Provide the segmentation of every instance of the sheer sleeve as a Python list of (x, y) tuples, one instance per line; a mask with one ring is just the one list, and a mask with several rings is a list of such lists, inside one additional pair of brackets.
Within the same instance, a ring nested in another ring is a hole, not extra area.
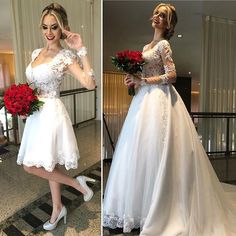
[(169, 42), (166, 40), (160, 40), (153, 48), (153, 50), (149, 50), (148, 49), (147, 54), (144, 54), (147, 60), (147, 64), (145, 68), (144, 79), (144, 83), (151, 84), (165, 84), (172, 83), (175, 81), (176, 75), (175, 65), (172, 58), (172, 50), (171, 50)]
[(53, 61), (51, 68), (55, 75), (57, 75), (57, 77), (62, 77), (67, 70), (69, 65), (74, 64), (72, 63), (77, 63), (77, 58), (75, 54), (72, 51), (64, 49), (62, 50), (61, 50)]
[(172, 55), (172, 51), (169, 42), (165, 40), (163, 40), (160, 44), (159, 48), (158, 49), (160, 53), (163, 63), (165, 73), (160, 76), (162, 81), (162, 84), (166, 84), (169, 83), (169, 80), (172, 79), (170, 75), (169, 76), (170, 72), (176, 71), (174, 61), (173, 63)]
[(33, 62), (39, 54), (42, 49), (42, 48), (38, 49), (35, 49), (32, 53), (31, 58)]
[(68, 66), (74, 63), (77, 63), (77, 57), (73, 52), (69, 50), (65, 50), (64, 55), (64, 65), (67, 66)]

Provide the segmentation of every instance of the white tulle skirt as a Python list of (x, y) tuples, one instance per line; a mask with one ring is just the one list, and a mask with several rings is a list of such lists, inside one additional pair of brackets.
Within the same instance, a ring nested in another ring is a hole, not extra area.
[(117, 144), (112, 163), (105, 192), (103, 211), (103, 226), (113, 228), (120, 227), (125, 232), (129, 232), (134, 228), (141, 227), (141, 235), (150, 236), (236, 236), (236, 187), (228, 185), (221, 185), (209, 161), (190, 117), (180, 97), (172, 85), (147, 85), (140, 88), (140, 89), (133, 99)]
[(79, 152), (71, 121), (62, 101), (58, 98), (40, 98), (40, 100), (44, 101), (44, 104), (40, 111), (35, 113), (27, 118), (21, 143), (20, 149), (18, 154), (17, 163), (19, 165), (23, 164), (30, 167), (31, 166), (42, 167), (46, 170), (51, 172), (55, 167), (56, 164), (65, 165), (66, 170), (73, 168), (73, 169), (77, 168), (77, 165), (79, 157)]

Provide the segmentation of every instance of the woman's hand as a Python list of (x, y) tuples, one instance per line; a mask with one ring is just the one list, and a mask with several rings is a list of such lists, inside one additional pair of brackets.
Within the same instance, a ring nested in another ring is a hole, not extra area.
[(18, 116), (21, 117), (19, 118), (23, 120), (27, 119), (27, 116), (23, 115)]
[(135, 75), (127, 74), (124, 80), (124, 82), (127, 87), (131, 87), (133, 86), (138, 87), (140, 85), (141, 81), (141, 77), (139, 75)]
[(75, 33), (73, 33), (64, 29), (63, 31), (62, 29), (62, 33), (66, 35), (68, 37), (64, 40), (68, 46), (73, 49), (80, 50), (83, 46), (82, 40), (79, 34)]

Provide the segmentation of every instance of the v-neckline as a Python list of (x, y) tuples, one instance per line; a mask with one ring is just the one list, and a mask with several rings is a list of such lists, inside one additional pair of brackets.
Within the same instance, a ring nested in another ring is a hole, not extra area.
[[(162, 39), (156, 43), (153, 47), (145, 50), (142, 52), (145, 53), (151, 51), (162, 41), (166, 39)], [(147, 47), (152, 43), (150, 43), (146, 45)]]
[(42, 52), (43, 48), (40, 48), (42, 49), (38, 49), (40, 50), (35, 58), (31, 61), (30, 65), (32, 69), (34, 69), (43, 65), (45, 65), (50, 64), (53, 60), (54, 62), (54, 60), (60, 53), (60, 52), (64, 50), (64, 48), (60, 49), (57, 53), (50, 61), (36, 65), (37, 66), (32, 66), (32, 63), (37, 59), (41, 52)]

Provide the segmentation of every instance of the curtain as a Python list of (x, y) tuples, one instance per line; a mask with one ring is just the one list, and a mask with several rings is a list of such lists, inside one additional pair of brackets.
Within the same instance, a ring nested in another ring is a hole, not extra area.
[[(209, 16), (203, 17), (203, 46), (202, 71), (200, 93), (200, 107), (202, 112), (227, 112), (236, 113), (236, 98), (235, 94), (236, 90), (236, 33), (236, 21)], [(208, 119), (202, 120), (199, 131), (202, 135), (204, 145), (207, 151), (214, 151), (225, 150), (226, 146), (226, 119), (222, 118), (217, 119)], [(236, 146), (235, 140), (236, 128), (236, 123), (235, 119), (230, 119), (230, 150), (235, 150)]]
[(105, 117), (105, 121), (108, 127), (108, 131), (103, 125), (103, 131), (104, 137), (103, 141), (104, 149), (103, 158), (112, 158), (113, 153), (108, 135), (109, 132), (113, 141), (115, 146), (124, 121), (127, 114), (132, 97), (128, 95), (127, 87), (124, 84), (124, 74), (120, 73), (108, 72), (103, 73), (103, 110)]
[[(13, 28), (13, 40), (15, 60), (16, 79), (15, 79), (16, 83), (24, 83), (26, 80), (25, 73), (25, 69), (31, 60), (31, 54), (34, 49), (44, 47), (44, 42), (39, 27), (39, 23), (42, 11), (44, 7), (52, 2), (51, 0), (39, 0), (35, 1), (29, 0), (11, 0)], [(101, 33), (101, 19), (99, 14), (101, 6), (101, 0), (58, 0), (57, 2), (63, 6), (66, 9), (70, 28), (72, 32), (76, 32), (80, 34), (84, 43), (88, 49), (88, 53), (95, 72), (99, 92), (98, 93), (100, 96), (100, 72), (101, 74), (100, 62), (101, 48), (96, 45), (100, 42), (96, 39), (100, 38)], [(67, 75), (62, 84), (61, 91), (73, 89), (81, 87), (80, 83), (75, 79)], [(85, 106), (85, 104), (94, 104), (94, 93), (91, 93), (91, 96), (80, 96), (81, 100), (77, 101), (77, 106)], [(72, 104), (68, 98), (61, 98), (64, 99), (68, 110), (72, 110)], [(23, 128), (22, 126), (22, 122), (19, 122), (20, 135), (22, 132)], [(94, 106), (87, 108), (94, 112)], [(83, 113), (84, 111), (80, 109), (76, 109)], [(97, 100), (97, 104), (100, 104), (100, 100)], [(61, 45), (66, 48), (65, 43)], [(100, 119), (100, 114), (96, 116)], [(85, 113), (89, 113), (86, 109)], [(84, 116), (84, 114), (80, 114), (80, 116)]]
[(10, 85), (10, 77), (9, 66), (6, 64), (0, 64), (0, 89), (4, 89)]

